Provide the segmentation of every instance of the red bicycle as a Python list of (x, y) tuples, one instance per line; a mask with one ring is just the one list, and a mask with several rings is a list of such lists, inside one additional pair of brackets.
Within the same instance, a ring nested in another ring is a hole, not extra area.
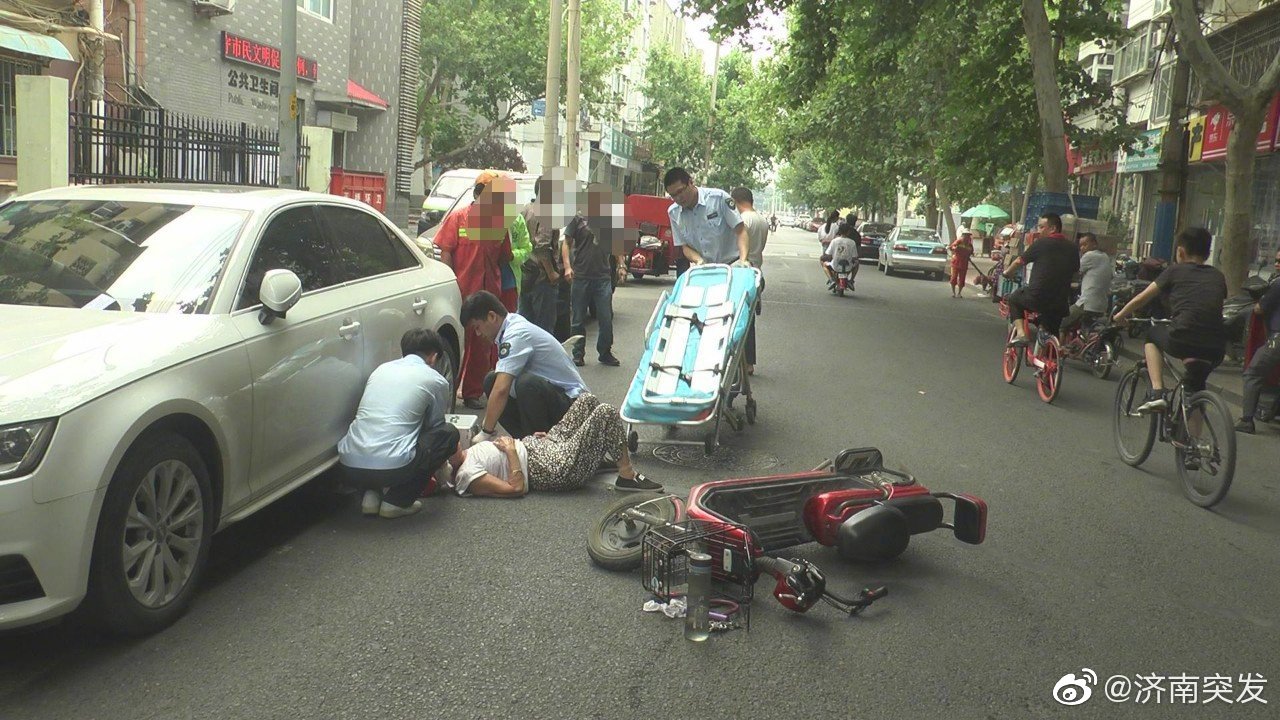
[[(1003, 298), (1000, 303), (1001, 315), (1010, 321), (1002, 358), (1003, 379), (1010, 384), (1015, 383), (1022, 364), (1035, 368), (1036, 387), (1040, 399), (1046, 403), (1052, 403), (1060, 391), (1064, 365), (1060, 341), (1053, 335), (1036, 327), (1032, 334), (1034, 341), (1023, 347), (1010, 347), (1008, 343), (1015, 337), (1016, 328), (1007, 303)], [(1031, 332), (1030, 326), (1038, 322), (1038, 313), (1025, 312), (1024, 316)]]

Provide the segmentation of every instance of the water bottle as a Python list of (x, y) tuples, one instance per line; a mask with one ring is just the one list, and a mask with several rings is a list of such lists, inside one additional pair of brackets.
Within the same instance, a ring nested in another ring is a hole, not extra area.
[(687, 601), (684, 636), (687, 640), (695, 642), (705, 641), (710, 635), (709, 615), (711, 590), (712, 560), (710, 555), (698, 552), (688, 552)]

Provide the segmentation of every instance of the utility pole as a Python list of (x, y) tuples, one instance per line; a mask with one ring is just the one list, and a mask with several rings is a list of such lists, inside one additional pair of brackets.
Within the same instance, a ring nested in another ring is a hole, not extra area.
[(298, 168), (297, 83), (297, 0), (281, 0), (281, 12), (280, 102), (278, 116), (279, 161), (278, 166), (278, 187), (296, 189), (300, 186), (297, 175)]
[(558, 164), (558, 120), (561, 78), (560, 73), (562, 46), (562, 23), (563, 7), (562, 0), (550, 0), (549, 32), (546, 71), (545, 108), (544, 119), (542, 164), (544, 173)]
[(89, 14), (89, 26), (95, 32), (87, 36), (86, 41), (88, 48), (86, 56), (86, 62), (88, 74), (87, 90), (90, 101), (95, 104), (95, 111), (105, 98), (105, 78), (104, 74), (105, 60), (105, 41), (103, 35), (105, 26), (104, 17), (104, 5), (103, 0), (89, 0), (88, 6)]
[(581, 0), (568, 0), (568, 24), (566, 122), (565, 140), (566, 146), (565, 159), (571, 176), (578, 178), (579, 156), (578, 122), (580, 109), (580, 22)]
[(712, 170), (713, 150), (713, 137), (715, 124), (716, 106), (718, 87), (718, 71), (720, 62), (721, 44), (717, 37), (714, 55), (709, 114), (709, 120), (706, 145), (704, 181), (710, 176)]

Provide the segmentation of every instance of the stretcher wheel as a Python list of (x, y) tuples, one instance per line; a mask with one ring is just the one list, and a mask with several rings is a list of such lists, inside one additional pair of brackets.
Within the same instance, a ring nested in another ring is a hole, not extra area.
[(745, 415), (747, 423), (753, 425), (756, 423), (757, 415), (757, 402), (752, 398), (747, 398), (745, 405)]
[(638, 432), (632, 429), (627, 436), (627, 446), (629, 451), (634, 454), (638, 451)]

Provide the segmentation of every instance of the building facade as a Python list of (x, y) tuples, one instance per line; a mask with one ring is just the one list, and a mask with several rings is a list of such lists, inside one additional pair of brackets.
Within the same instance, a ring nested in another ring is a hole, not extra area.
[[(413, 183), (414, 143), (417, 133), (418, 42), (422, 0), (297, 0), (297, 106), (300, 129), (325, 140), (308, 161), (332, 170), (332, 189), (343, 192), (355, 177), (363, 187), (381, 189), (364, 197), (399, 224), (408, 223), (411, 193), (422, 189)], [(281, 3), (277, 0), (105, 0), (105, 98), (110, 102), (151, 108), (270, 129), (277, 125), (281, 96), (280, 87)], [(76, 32), (58, 35), (71, 56), (64, 61), (0, 54), (0, 98), (5, 120), (0, 137), (9, 137), (12, 77), (16, 73), (49, 72), (70, 78), (72, 98), (85, 97), (85, 78), (79, 77), (84, 19), (73, 1), (10, 3), (32, 17), (28, 24), (48, 31), (52, 22), (80, 26)], [(13, 152), (12, 143), (0, 149), (0, 154)], [(0, 181), (4, 180), (4, 160), (0, 158)]]

